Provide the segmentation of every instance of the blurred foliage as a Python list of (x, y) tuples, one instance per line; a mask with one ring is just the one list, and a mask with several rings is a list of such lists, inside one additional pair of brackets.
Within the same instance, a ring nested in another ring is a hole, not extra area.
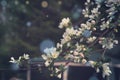
[[(45, 39), (50, 39), (56, 43), (59, 42), (59, 41), (62, 36), (63, 31), (59, 29), (58, 28), (59, 23), (62, 18), (65, 17), (71, 17), (72, 19), (72, 9), (73, 9), (75, 5), (81, 5), (81, 3), (78, 4), (79, 0), (52, 0), (54, 1), (48, 0), (34, 0), (36, 1), (30, 0), (0, 0), (0, 40), (0, 64), (1, 68), (2, 66), (4, 67), (9, 64), (8, 62), (11, 56), (17, 57), (23, 54), (24, 53), (30, 54), (32, 56), (30, 57), (40, 56), (41, 54), (40, 49), (39, 49), (41, 41), (42, 41)], [(69, 1), (69, 5), (68, 3)]]

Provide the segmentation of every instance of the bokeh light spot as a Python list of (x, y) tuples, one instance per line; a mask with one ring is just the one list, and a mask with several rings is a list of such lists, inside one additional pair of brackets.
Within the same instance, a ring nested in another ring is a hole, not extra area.
[(48, 2), (46, 1), (42, 1), (41, 4), (42, 7), (44, 8), (48, 7)]

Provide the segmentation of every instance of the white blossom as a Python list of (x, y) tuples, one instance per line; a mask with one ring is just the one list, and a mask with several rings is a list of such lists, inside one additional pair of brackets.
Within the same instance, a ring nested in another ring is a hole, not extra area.
[(79, 54), (83, 59), (85, 56), (81, 51)]
[(28, 58), (29, 60), (29, 55), (28, 54), (24, 54), (23, 57), (23, 58), (27, 60)]
[(45, 63), (45, 66), (49, 66), (52, 61), (53, 60), (49, 57), (51, 56), (45, 55), (43, 53), (42, 57), (45, 61), (44, 65)]
[(73, 57), (74, 61), (74, 62), (79, 63), (80, 61), (80, 57), (76, 56)]
[(86, 59), (82, 59), (82, 63), (84, 64), (88, 61)]
[(85, 17), (89, 17), (89, 11), (87, 7), (85, 8), (87, 9), (83, 9), (82, 13), (84, 16)]
[(77, 43), (75, 44), (76, 48), (76, 51), (85, 51), (86, 50), (85, 45), (80, 45)]
[(110, 76), (111, 72), (112, 73), (109, 67), (109, 63), (105, 63), (102, 65), (103, 69), (103, 77), (108, 76)]
[(94, 14), (97, 14), (98, 12), (98, 8), (92, 8), (94, 9), (90, 11)]
[(61, 72), (60, 74), (57, 75), (58, 78), (61, 78), (62, 76)]
[(57, 48), (62, 48), (64, 46), (62, 44), (58, 43), (57, 44)]
[(87, 0), (88, 3), (90, 3), (90, 0)]
[(8, 62), (15, 63), (16, 63), (16, 59), (15, 61), (14, 57), (11, 57), (11, 60)]
[(51, 62), (49, 61), (45, 61), (45, 65), (46, 67), (50, 65)]
[(63, 18), (60, 24), (59, 23), (59, 28), (68, 27), (70, 22), (70, 19), (68, 18)]
[(82, 34), (82, 32), (80, 28), (79, 29), (76, 33), (76, 36), (81, 36)]
[(73, 26), (72, 28), (67, 28), (66, 30), (66, 34), (68, 34), (70, 36), (75, 35), (77, 32), (77, 30), (74, 30)]
[(100, 71), (100, 69), (98, 68), (96, 68), (96, 72), (99, 73)]
[(43, 54), (43, 55), (40, 56), (45, 60), (49, 59), (48, 58), (47, 56)]
[(116, 40), (112, 41), (116, 44), (118, 44), (118, 40)]
[(55, 73), (58, 73), (60, 74), (57, 75), (58, 78), (61, 78), (62, 77), (62, 73), (61, 73), (58, 72), (62, 71), (58, 68), (55, 68)]
[(59, 52), (56, 51), (56, 48), (52, 48), (54, 47), (50, 48), (47, 48), (43, 51), (46, 53), (46, 57), (45, 55), (42, 55), (43, 59), (46, 59), (47, 56), (47, 59), (52, 58), (54, 59), (58, 57), (59, 56)]
[(92, 65), (93, 69), (95, 65), (95, 61), (89, 60), (91, 61), (88, 61), (91, 67)]
[(102, 46), (102, 48), (110, 49), (113, 48), (114, 44), (118, 44), (118, 41), (116, 40), (111, 39), (113, 38), (106, 38), (102, 37), (104, 38), (100, 38), (99, 42)]
[(58, 57), (60, 55), (58, 54), (60, 53), (56, 52), (51, 54), (52, 58), (54, 58), (54, 59)]
[(75, 51), (72, 53), (76, 56), (80, 54), (76, 51)]
[(17, 61), (20, 62), (22, 58), (20, 55)]
[(91, 23), (94, 24), (97, 22), (94, 20), (92, 20)]
[(61, 44), (63, 44), (71, 40), (71, 36), (70, 36), (66, 33), (63, 34), (63, 39), (61, 39)]
[(95, 41), (96, 37), (95, 36), (87, 38), (87, 43), (91, 43)]
[(109, 21), (105, 22), (106, 21), (102, 22), (102, 25), (100, 25), (101, 30), (106, 30), (104, 29), (109, 28), (109, 24), (110, 22)]

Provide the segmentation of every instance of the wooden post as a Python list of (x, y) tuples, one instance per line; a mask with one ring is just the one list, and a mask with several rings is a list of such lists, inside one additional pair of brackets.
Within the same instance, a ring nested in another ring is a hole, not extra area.
[(68, 80), (68, 74), (69, 66), (65, 67), (67, 68), (63, 73), (63, 80)]
[(31, 69), (30, 65), (28, 65), (27, 70), (27, 80), (31, 80)]

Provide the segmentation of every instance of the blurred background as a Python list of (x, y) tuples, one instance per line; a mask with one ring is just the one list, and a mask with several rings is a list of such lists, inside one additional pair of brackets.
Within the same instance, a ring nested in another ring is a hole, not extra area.
[[(20, 76), (23, 75), (22, 77), (26, 77), (25, 76), (24, 74), (27, 72), (22, 71), (23, 74), (19, 75), (20, 74), (16, 74), (17, 71), (9, 73), (10, 76), (6, 76), (6, 78), (4, 78), (7, 72), (5, 71), (13, 70), (17, 70), (18, 68), (18, 66), (10, 63), (9, 62), (11, 56), (17, 58), (25, 53), (30, 55), (31, 58), (35, 58), (38, 57), (38, 59), (43, 52), (43, 50), (47, 47), (54, 47), (58, 41), (59, 43), (61, 38), (62, 38), (62, 33), (65, 31), (58, 28), (59, 22), (61, 22), (61, 19), (65, 17), (70, 17), (70, 18), (72, 21), (74, 26), (78, 26), (80, 22), (84, 21), (82, 20), (83, 16), (81, 13), (82, 9), (84, 8), (84, 4), (85, 0), (0, 0), (0, 71), (0, 80), (8, 80), (13, 76), (12, 74)], [(120, 59), (120, 46), (118, 45), (115, 49), (111, 50), (111, 54), (107, 55), (112, 58), (114, 63), (119, 63)], [(118, 39), (120, 39), (120, 33), (117, 34)], [(114, 54), (112, 52), (113, 50)], [(10, 79), (13, 80), (15, 79)], [(20, 79), (23, 80), (25, 79)]]

